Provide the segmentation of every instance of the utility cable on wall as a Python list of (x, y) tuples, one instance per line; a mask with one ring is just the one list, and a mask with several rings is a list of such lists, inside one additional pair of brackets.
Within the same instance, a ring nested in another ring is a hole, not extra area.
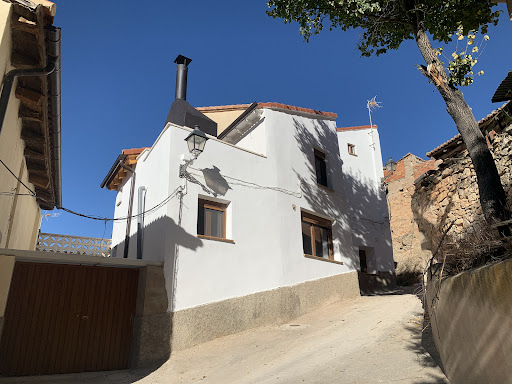
[[(178, 186), (172, 193), (159, 203), (147, 210), (134, 215), (115, 218), (110, 218), (93, 215), (83, 214), (64, 207), (57, 207), (58, 209), (77, 216), (94, 220), (108, 222), (124, 221), (130, 219), (137, 218), (143, 215), (151, 213), (157, 210), (166, 204), (175, 197), (178, 193), (182, 194), (185, 189), (183, 186)], [(231, 183), (234, 184), (257, 189), (267, 189), (291, 195), (298, 197), (302, 197), (302, 191), (300, 194), (277, 187), (269, 187), (223, 175), (223, 177), (242, 182), (240, 183)], [(30, 196), (37, 197), (36, 193), (31, 189), (17, 177), (0, 158), (0, 163), (8, 170), (10, 174), (22, 184), (30, 193), (30, 194), (7, 192), (0, 192), (0, 195), (17, 196)], [(371, 222), (374, 228), (377, 229), (374, 225), (379, 224), (382, 230), (384, 225), (389, 223), (390, 220), (378, 221), (362, 217), (350, 217), (348, 218), (363, 220)], [(53, 203), (38, 197), (39, 199), (51, 204)]]
[[(153, 207), (147, 210), (136, 215), (127, 216), (116, 218), (110, 218), (92, 215), (83, 214), (64, 207), (57, 207), (57, 208), (66, 212), (77, 216), (94, 220), (103, 221), (122, 221), (135, 218), (155, 211), (163, 206), (175, 196), (177, 192), (183, 189), (183, 187), (179, 186), (168, 196), (162, 201)], [(54, 203), (42, 198), (37, 197), (36, 193), (18, 178), (4, 162), (0, 158), (0, 163), (7, 169), (10, 174), (30, 192), (30, 194), (26, 194), (9, 192), (0, 192), (0, 195), (19, 196), (31, 196), (39, 198), (39, 199), (48, 203), (53, 204)]]

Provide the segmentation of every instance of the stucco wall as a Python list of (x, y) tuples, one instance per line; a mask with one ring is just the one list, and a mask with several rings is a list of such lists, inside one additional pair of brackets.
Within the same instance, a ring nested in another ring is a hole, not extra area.
[[(35, 199), (31, 196), (1, 195), (0, 200), (0, 248), (35, 249), (40, 221), (40, 210)], [(15, 82), (8, 103), (7, 109), (0, 135), (0, 152), (2, 161), (28, 186), (33, 189), (33, 185), (28, 182), (28, 175), (24, 157), (24, 143), (21, 139), (21, 121), (18, 117), (19, 101), (15, 98), (16, 80)], [(11, 36), (10, 25), (11, 5), (0, 1), (0, 72), (5, 75), (11, 68), (10, 62), (11, 50)], [(25, 194), (29, 192), (2, 166), (0, 170), (0, 183), (3, 191), (11, 191)]]
[[(164, 130), (152, 149), (141, 154), (137, 163), (133, 214), (137, 213), (137, 189), (142, 185), (147, 187), (144, 206), (146, 211), (169, 196), (173, 196), (167, 203), (144, 217), (143, 258), (147, 260), (164, 260), (167, 291), (169, 295), (169, 311), (173, 312), (198, 306), (355, 271), (359, 267), (358, 247), (354, 245), (354, 238), (379, 250), (375, 260), (375, 270), (394, 271), (389, 238), (381, 235), (386, 232), (372, 224), (355, 225), (354, 212), (362, 207), (360, 203), (348, 204), (358, 193), (347, 194), (346, 186), (354, 184), (351, 191), (362, 192), (376, 197), (366, 209), (371, 217), (382, 221), (386, 213), (385, 202), (382, 197), (379, 180), (375, 181), (375, 160), (372, 153), (372, 172), (367, 178), (372, 182), (364, 183), (350, 175), (344, 177), (335, 121), (315, 119), (309, 116), (264, 109), (258, 129), (266, 150), (265, 156), (213, 139), (207, 141), (205, 150), (187, 170), (196, 183), (179, 178), (179, 164), (190, 157), (184, 139), (189, 133), (188, 129), (170, 125)], [(301, 210), (314, 213), (332, 220), (334, 258), (343, 265), (303, 257), (301, 222)], [(227, 221), (227, 234), (232, 243), (212, 240), (197, 237), (198, 197), (228, 203)], [(314, 167), (314, 148), (326, 152), (329, 172), (329, 189), (317, 185)], [(126, 177), (114, 215), (121, 217), (127, 215), (131, 177)], [(125, 240), (125, 223), (121, 221), (114, 225), (113, 244), (117, 247), (116, 256), (121, 258)], [(129, 258), (136, 258), (137, 238), (136, 234), (137, 224), (134, 218), (131, 226), (129, 246)], [(173, 194), (180, 185), (184, 188), (181, 196)]]
[[(291, 318), (327, 301), (360, 295), (356, 270), (359, 266), (358, 248), (362, 244), (375, 248), (374, 268), (385, 273), (393, 273), (393, 262), (388, 227), (378, 227), (373, 221), (382, 221), (388, 215), (380, 183), (381, 167), (380, 148), (368, 152), (368, 158), (360, 157), (361, 164), (372, 163), (371, 172), (363, 178), (353, 173), (343, 174), (348, 168), (341, 159), (335, 121), (298, 113), (287, 113), (265, 108), (251, 138), (241, 138), (240, 147), (212, 138), (207, 141), (204, 152), (188, 168), (188, 180), (179, 177), (179, 167), (190, 155), (184, 140), (191, 129), (168, 124), (151, 149), (145, 151), (139, 156), (135, 171), (134, 216), (137, 212), (139, 186), (146, 186), (144, 210), (152, 210), (143, 217), (143, 260), (163, 260), (168, 314), (172, 314), (172, 346), (179, 349), (219, 336), (251, 327)], [(334, 262), (303, 257), (301, 211), (317, 214), (332, 221)], [(227, 204), (227, 242), (202, 238), (197, 235), (198, 198), (205, 198)], [(314, 149), (323, 151), (326, 155), (328, 172), (328, 188), (316, 184)], [(128, 175), (118, 193), (115, 217), (127, 216), (132, 177)], [(114, 223), (113, 240), (117, 257), (122, 257), (125, 244), (126, 221)], [(150, 315), (138, 325), (142, 333), (151, 329), (151, 324), (167, 324), (170, 320), (164, 313)], [(129, 236), (128, 258), (137, 258), (137, 219), (133, 219)], [(260, 299), (268, 304), (267, 310), (258, 304)], [(365, 213), (361, 220), (355, 220), (363, 208)], [(360, 136), (367, 137), (367, 132), (361, 132)], [(370, 202), (364, 206), (361, 199)]]
[[(387, 272), (394, 274), (393, 254), (389, 218), (384, 187), (382, 183), (383, 177), (383, 170), (380, 143), (378, 131), (374, 128), (343, 131), (337, 133), (343, 170), (343, 184), (347, 201), (350, 223), (352, 229), (353, 241), (356, 254), (359, 248), (366, 251), (367, 256), (368, 272), (375, 275), (379, 272)], [(355, 156), (348, 153), (348, 144), (355, 145)]]
[(427, 285), (427, 304), (435, 343), (440, 355), (446, 375), (453, 384), (512, 383), (512, 335), (510, 331), (512, 325), (512, 259), (497, 264), (488, 266), (443, 279), (441, 285), (435, 276)]

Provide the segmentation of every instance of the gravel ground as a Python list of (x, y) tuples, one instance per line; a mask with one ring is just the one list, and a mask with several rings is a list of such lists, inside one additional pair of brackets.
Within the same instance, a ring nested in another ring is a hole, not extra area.
[(86, 383), (90, 384), (111, 383), (172, 384), (176, 383), (263, 384), (337, 383), (356, 384), (390, 383), (417, 384), (449, 383), (439, 366), (439, 360), (429, 332), (429, 327), (422, 333), (424, 326), (420, 299), (408, 290), (384, 295), (368, 296), (327, 306), (299, 318), (290, 323), (277, 326), (259, 328), (217, 339), (184, 351), (174, 353), (170, 360), (161, 365), (145, 369), (18, 378), (1, 378), (0, 383)]

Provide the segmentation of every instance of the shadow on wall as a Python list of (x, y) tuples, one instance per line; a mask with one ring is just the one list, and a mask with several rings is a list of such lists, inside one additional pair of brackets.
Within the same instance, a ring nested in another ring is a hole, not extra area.
[[(160, 260), (165, 254), (163, 273), (160, 284), (155, 285), (155, 281), (138, 281), (146, 287), (139, 287), (139, 293), (136, 318), (134, 320), (132, 347), (132, 366), (136, 367), (145, 366), (164, 361), (169, 358), (171, 352), (170, 345), (172, 334), (172, 313), (174, 309), (176, 294), (176, 279), (180, 246), (194, 251), (204, 244), (200, 239), (186, 231), (169, 217), (165, 216), (157, 219), (146, 226), (143, 231), (143, 255), (145, 260)], [(136, 258), (137, 240), (137, 234), (131, 236), (129, 241), (131, 258)], [(124, 241), (117, 246), (119, 251), (124, 249)], [(118, 251), (117, 256), (124, 253)]]
[[(337, 226), (342, 235), (340, 247), (342, 253), (349, 257), (349, 268), (359, 268), (359, 260), (358, 247), (371, 247), (375, 245), (373, 242), (377, 236), (387, 236), (387, 246), (391, 247), (391, 235), (388, 217), (375, 218), (369, 217), (370, 213), (374, 213), (379, 205), (385, 204), (384, 192), (369, 178), (362, 175), (355, 176), (343, 171), (343, 162), (340, 156), (337, 133), (323, 121), (315, 121), (314, 132), (309, 131), (300, 121), (295, 120), (295, 137), (308, 165), (308, 173), (304, 175), (294, 171), (300, 182), (302, 194), (311, 207), (313, 211), (327, 215), (335, 219), (332, 229)], [(370, 292), (380, 288), (394, 287), (395, 281), (393, 260), (390, 256), (388, 261), (380, 257), (372, 267), (378, 271), (393, 271), (382, 274), (360, 274), (360, 285), (364, 293)], [(328, 186), (334, 190), (342, 189), (342, 193), (333, 193), (317, 186), (314, 155), (313, 147), (321, 148), (328, 153), (327, 162), (332, 175), (339, 174), (343, 176), (341, 180), (328, 179)], [(387, 212), (384, 210), (382, 216)]]
[(483, 383), (509, 383), (512, 376), (512, 365), (509, 358), (512, 353), (512, 336), (510, 332), (512, 322), (510, 314), (512, 310), (512, 281), (509, 277), (512, 273), (512, 259), (446, 278), (439, 282), (439, 274), (430, 277), (427, 286), (427, 302), (433, 330), (434, 339), (440, 353), (445, 370), (452, 383), (476, 384)]
[(213, 165), (212, 168), (205, 168), (201, 169), (205, 182), (209, 189), (213, 191), (214, 195), (218, 195), (223, 196), (226, 194), (229, 189), (232, 189), (229, 185), (227, 181), (222, 175), (219, 168)]
[[(471, 203), (460, 198), (459, 191), (467, 189), (468, 185), (461, 185), (461, 180), (448, 186), (441, 203), (439, 203), (439, 192), (433, 190), (432, 185), (422, 186), (415, 190), (411, 204), (415, 220), (420, 230), (424, 235), (424, 240), (421, 245), (422, 249), (430, 251), (434, 254), (434, 262), (445, 263), (442, 274), (455, 275), (461, 272), (479, 267), (490, 263), (508, 259), (512, 253), (512, 240), (500, 237), (497, 230), (484, 221), (477, 198)], [(466, 207), (470, 207), (470, 211), (465, 211)]]

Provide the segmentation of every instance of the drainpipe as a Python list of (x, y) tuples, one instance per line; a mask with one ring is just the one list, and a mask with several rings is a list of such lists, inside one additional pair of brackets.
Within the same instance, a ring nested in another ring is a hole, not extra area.
[(52, 120), (54, 150), (53, 159), (54, 171), (55, 207), (61, 208), (62, 203), (61, 157), (61, 76), (60, 72), (61, 64), (61, 29), (53, 26), (49, 26), (45, 28), (46, 34), (47, 51), (49, 62), (47, 66), (43, 68), (15, 69), (8, 72), (5, 76), (3, 82), (2, 91), (0, 97), (0, 133), (1, 133), (12, 88), (15, 78), (19, 77), (38, 76), (50, 75), (48, 79), (48, 95), (51, 101), (51, 108), (50, 112)]
[(40, 76), (47, 75), (51, 73), (55, 70), (55, 63), (51, 62), (46, 67), (42, 68), (20, 69), (15, 69), (8, 72), (5, 76), (3, 83), (2, 91), (0, 97), (0, 134), (2, 129), (11, 92), (14, 81), (14, 79), (18, 77), (35, 76)]
[(143, 248), (142, 246), (143, 236), (144, 214), (144, 208), (146, 187), (141, 185), (138, 189), (138, 205), (137, 228), (137, 259), (142, 259), (142, 252)]
[(50, 75), (48, 79), (48, 95), (51, 101), (50, 110), (52, 125), (54, 151), (53, 151), (54, 179), (54, 183), (55, 206), (60, 209), (62, 206), (62, 184), (61, 161), (61, 28), (50, 26), (45, 28), (46, 32), (47, 50), (48, 57), (55, 65), (55, 69)]
[(130, 192), (127, 223), (126, 227), (125, 242), (123, 258), (127, 258), (129, 249), (130, 232), (131, 224), (132, 218), (131, 220), (133, 205), (133, 199), (134, 195), (135, 183), (136, 174), (134, 169), (127, 166), (122, 163), (122, 160), (120, 160), (119, 165), (123, 168), (128, 171), (132, 174), (132, 179)]

